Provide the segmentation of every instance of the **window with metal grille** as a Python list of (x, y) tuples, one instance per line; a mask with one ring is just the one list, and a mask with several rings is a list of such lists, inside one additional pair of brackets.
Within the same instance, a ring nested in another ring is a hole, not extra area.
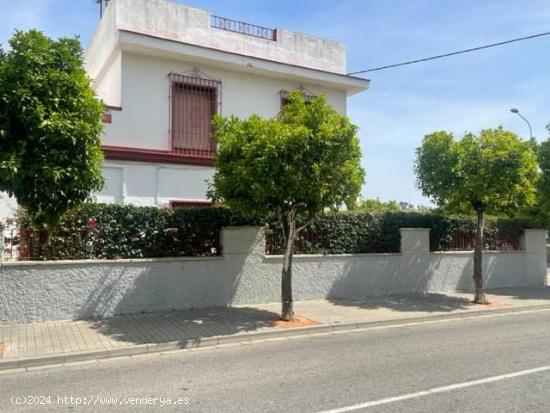
[[(307, 104), (311, 103), (317, 96), (313, 93), (305, 89), (301, 88), (302, 89), (297, 89), (301, 92), (305, 102)], [(282, 107), (290, 102), (288, 96), (290, 92), (290, 91), (286, 90), (282, 90), (280, 91), (281, 103), (281, 107)]]
[(170, 74), (170, 100), (171, 108), (170, 131), (172, 152), (177, 154), (201, 157), (212, 157), (216, 146), (212, 137), (213, 133), (212, 118), (214, 114), (219, 113), (221, 106), (221, 81), (203, 77), (198, 74), (188, 75)]
[(210, 201), (197, 201), (177, 200), (170, 200), (169, 204), (171, 208), (194, 207), (209, 207), (213, 205), (214, 204)]

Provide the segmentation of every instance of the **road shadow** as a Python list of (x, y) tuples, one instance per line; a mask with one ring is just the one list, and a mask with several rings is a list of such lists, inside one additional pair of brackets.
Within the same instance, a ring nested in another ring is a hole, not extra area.
[(144, 344), (170, 342), (178, 341), (182, 348), (188, 342), (192, 342), (209, 337), (231, 335), (253, 331), (272, 326), (279, 317), (277, 313), (248, 307), (240, 308), (207, 308), (179, 311), (116, 316), (111, 318), (99, 319), (88, 321), (89, 327), (115, 341), (136, 344)]

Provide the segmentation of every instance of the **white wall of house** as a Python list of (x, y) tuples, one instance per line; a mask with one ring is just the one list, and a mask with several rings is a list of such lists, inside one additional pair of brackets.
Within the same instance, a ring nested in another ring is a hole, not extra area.
[[(338, 73), (346, 73), (346, 46), (335, 41), (277, 28), (277, 41), (260, 38), (211, 27), (211, 12), (164, 0), (111, 0), (105, 12), (96, 36), (98, 41), (91, 44), (92, 54), (108, 54), (113, 45), (113, 34), (119, 31), (126, 31), (219, 50), (300, 66), (308, 67)], [(94, 79), (101, 70), (100, 66), (90, 65), (90, 72)]]
[(120, 107), (122, 103), (122, 78), (121, 80), (122, 72), (122, 54), (120, 50), (117, 50), (112, 56), (112, 57), (107, 63), (103, 70), (101, 77), (95, 81), (94, 86), (97, 94), (107, 105)]
[[(85, 66), (98, 96), (109, 106), (123, 109), (110, 111), (111, 123), (105, 123), (104, 145), (159, 151), (170, 151), (169, 122), (169, 84), (168, 73), (190, 74), (195, 69), (222, 83), (221, 114), (226, 116), (233, 115), (243, 118), (255, 113), (263, 117), (273, 117), (280, 111), (280, 91), (303, 87), (314, 94), (324, 93), (333, 107), (341, 113), (346, 114), (346, 97), (368, 88), (368, 80), (346, 75), (346, 46), (337, 42), (283, 29), (276, 29), (276, 41), (212, 27), (210, 12), (162, 0), (111, 0), (86, 50)], [(106, 160), (103, 168), (106, 185), (96, 196), (97, 201), (165, 206), (172, 200), (191, 201), (205, 201), (208, 183), (214, 172), (213, 167)], [(14, 201), (3, 201), (0, 197), (0, 214), (13, 209)]]
[(4, 192), (0, 192), (0, 222), (4, 222), (6, 218), (15, 216), (17, 205), (15, 198), (9, 197), (7, 193)]
[[(225, 116), (235, 115), (242, 118), (255, 114), (265, 117), (274, 117), (280, 110), (280, 91), (302, 87), (315, 94), (325, 93), (330, 104), (341, 113), (346, 113), (346, 91), (323, 88), (290, 80), (234, 71), (205, 65), (198, 65), (184, 61), (142, 55), (125, 51), (121, 55), (121, 111), (111, 110), (112, 123), (106, 124), (103, 143), (107, 145), (165, 151), (170, 150), (169, 122), (170, 117), (169, 86), (168, 73), (190, 74), (195, 69), (210, 77), (222, 81), (221, 114)], [(215, 170), (210, 167), (114, 161), (106, 161), (104, 166), (106, 186), (97, 196), (98, 201), (150, 205), (166, 206), (170, 200), (205, 200), (209, 181)], [(108, 76), (116, 77), (117, 73), (113, 71), (103, 78), (103, 84), (109, 84)], [(106, 93), (103, 98), (110, 104)], [(104, 89), (99, 87), (98, 94)]]
[(129, 204), (144, 206), (169, 206), (170, 201), (204, 201), (209, 182), (214, 172), (214, 168), (202, 166), (159, 164), (140, 162), (104, 161), (103, 173), (106, 185), (103, 190), (96, 195), (96, 201), (106, 203)]
[[(277, 28), (275, 41), (211, 27), (210, 12), (162, 0), (111, 0), (86, 52), (86, 68), (93, 81), (97, 94), (107, 105), (123, 109), (110, 111), (111, 122), (105, 124), (103, 144), (109, 146), (164, 152), (171, 151), (170, 126), (170, 90), (169, 73), (190, 74), (196, 71), (221, 82), (221, 114), (225, 116), (233, 115), (242, 118), (255, 114), (265, 117), (274, 117), (280, 110), (280, 91), (302, 88), (314, 94), (325, 94), (331, 106), (345, 115), (347, 96), (368, 88), (368, 80), (346, 76), (346, 48), (341, 43)], [(97, 196), (98, 201), (163, 206), (172, 200), (205, 201), (208, 183), (214, 172), (212, 167), (135, 162), (109, 159), (104, 164), (106, 186)]]
[[(180, 61), (140, 55), (127, 52), (122, 52), (122, 111), (111, 111), (112, 123), (105, 125), (104, 143), (108, 145), (161, 150), (170, 150), (169, 127), (169, 73), (190, 74), (195, 68), (207, 76), (222, 81), (221, 114), (225, 116), (234, 115), (243, 118), (255, 114), (265, 117), (274, 117), (280, 110), (280, 91), (304, 87), (316, 94), (324, 93), (333, 107), (341, 113), (346, 114), (346, 91), (322, 88), (314, 85), (303, 84), (295, 81), (245, 73), (209, 66), (192, 64)], [(101, 96), (109, 105), (108, 95)]]

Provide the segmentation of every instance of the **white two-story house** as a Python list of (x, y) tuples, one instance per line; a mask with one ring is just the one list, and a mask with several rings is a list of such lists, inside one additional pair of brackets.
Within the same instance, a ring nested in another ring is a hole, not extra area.
[(212, 137), (211, 117), (215, 114), (234, 115), (243, 118), (255, 113), (263, 117), (273, 117), (279, 112), (286, 92), (299, 87), (307, 97), (324, 93), (332, 107), (345, 114), (347, 97), (368, 88), (368, 80), (346, 75), (346, 48), (340, 43), (282, 29), (267, 28), (214, 16), (210, 12), (162, 0), (110, 0), (86, 52), (86, 67), (98, 96), (104, 101), (108, 109), (103, 118), (105, 129), (103, 143), (105, 160), (103, 168), (106, 186), (97, 196), (97, 201), (162, 206), (207, 204), (208, 181), (213, 175), (213, 157), (216, 147)]

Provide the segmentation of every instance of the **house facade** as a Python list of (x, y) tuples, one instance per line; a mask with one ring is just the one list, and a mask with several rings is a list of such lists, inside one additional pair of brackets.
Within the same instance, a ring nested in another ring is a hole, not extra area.
[(334, 108), (345, 115), (347, 97), (368, 88), (368, 80), (346, 75), (346, 50), (344, 45), (333, 41), (280, 29), (267, 28), (214, 16), (206, 11), (160, 0), (110, 0), (86, 52), (86, 67), (98, 96), (105, 102), (107, 109), (103, 119), (105, 128), (103, 140), (105, 188), (95, 196), (99, 202), (156, 206), (207, 205), (208, 183), (214, 173), (213, 158), (216, 146), (212, 138), (211, 116), (216, 115), (246, 117), (254, 113), (264, 117), (274, 117), (280, 110), (286, 92), (300, 88), (307, 97), (323, 93)]

